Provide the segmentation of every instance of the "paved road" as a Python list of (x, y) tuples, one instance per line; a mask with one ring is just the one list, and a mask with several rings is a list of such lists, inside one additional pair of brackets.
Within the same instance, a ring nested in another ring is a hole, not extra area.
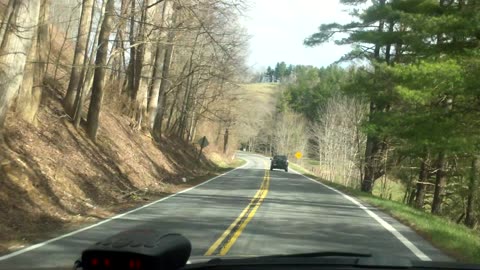
[(248, 161), (246, 165), (194, 188), (143, 208), (74, 234), (50, 242), (11, 257), (6, 256), (0, 257), (0, 269), (16, 269), (49, 268), (69, 269), (82, 250), (95, 242), (125, 229), (151, 227), (165, 231), (182, 233), (193, 242), (193, 256), (202, 256), (206, 253), (233, 255), (260, 255), (325, 251), (352, 251), (391, 255), (419, 260), (450, 260), (417, 235), (410, 229), (383, 213), (371, 207), (365, 207), (329, 188), (293, 172), (271, 171), (265, 170), (268, 159), (247, 153), (238, 155)]

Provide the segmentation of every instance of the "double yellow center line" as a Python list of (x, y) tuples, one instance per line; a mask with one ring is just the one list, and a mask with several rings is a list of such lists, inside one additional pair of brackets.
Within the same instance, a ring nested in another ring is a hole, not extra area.
[(265, 170), (265, 174), (260, 188), (247, 206), (237, 218), (227, 229), (214, 243), (207, 251), (204, 256), (219, 255), (223, 256), (227, 254), (227, 253), (239, 237), (247, 225), (251, 220), (262, 203), (267, 195), (269, 187), (270, 181), (270, 174), (269, 170)]

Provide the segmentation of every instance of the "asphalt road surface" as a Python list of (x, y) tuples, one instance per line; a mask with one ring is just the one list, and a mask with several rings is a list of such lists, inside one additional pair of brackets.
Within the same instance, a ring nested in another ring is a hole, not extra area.
[(382, 212), (296, 173), (277, 170), (272, 171), (266, 170), (269, 160), (261, 156), (239, 153), (238, 156), (248, 161), (245, 165), (193, 188), (160, 201), (70, 234), (0, 257), (0, 269), (45, 269), (50, 268), (69, 269), (80, 254), (83, 249), (100, 240), (126, 229), (139, 228), (155, 228), (167, 232), (181, 233), (191, 241), (193, 246), (192, 256), (217, 255), (264, 255), (332, 251), (368, 252), (378, 256), (386, 255), (421, 260), (446, 261), (450, 259), (429, 244), (410, 229)]

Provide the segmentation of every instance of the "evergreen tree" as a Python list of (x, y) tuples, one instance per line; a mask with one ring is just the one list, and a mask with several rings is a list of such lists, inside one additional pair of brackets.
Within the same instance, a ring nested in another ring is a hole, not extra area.
[[(458, 79), (462, 76), (455, 70), (462, 69), (458, 57), (464, 57), (467, 51), (478, 47), (479, 25), (475, 22), (479, 20), (478, 5), (475, 1), (454, 1), (381, 0), (372, 1), (371, 5), (361, 12), (357, 11), (353, 13), (359, 20), (346, 24), (327, 24), (320, 26), (319, 32), (314, 34), (305, 40), (305, 45), (312, 46), (331, 40), (336, 33), (347, 33), (348, 37), (336, 40), (337, 45), (350, 44), (355, 48), (340, 60), (361, 59), (370, 60), (370, 66), (359, 72), (350, 87), (352, 93), (367, 98), (370, 102), (369, 118), (364, 128), (368, 135), (365, 156), (364, 176), (362, 180), (362, 191), (371, 192), (375, 180), (382, 176), (384, 168), (381, 163), (385, 151), (392, 142), (403, 142), (409, 149), (422, 149), (414, 152), (421, 159), (425, 152), (436, 152), (436, 171), (440, 171), (436, 178), (435, 208), (440, 209), (441, 199), (441, 190), (446, 181), (444, 169), (449, 157), (444, 158), (445, 153), (456, 147), (451, 137), (461, 134), (450, 134), (446, 129), (452, 128), (445, 115), (439, 114), (458, 102), (456, 98), (463, 90), (463, 81)], [(420, 145), (401, 135), (408, 123), (409, 135), (421, 141)], [(367, 1), (343, 0), (344, 4), (356, 6)], [(444, 78), (451, 78), (455, 73), (456, 79), (449, 81), (450, 88), (440, 87), (441, 82), (447, 83)], [(434, 134), (447, 134), (443, 143)], [(427, 127), (427, 133), (422, 136), (423, 129), (417, 126)], [(449, 68), (455, 68), (450, 74), (443, 73)], [(419, 138), (429, 138), (428, 142)]]
[(274, 71), (269, 65), (266, 72), (267, 79), (268, 77), (269, 82), (273, 82), (274, 80)]
[(286, 63), (282, 61), (282, 62), (277, 63), (274, 71), (275, 77), (278, 81), (279, 80), (283, 79), (286, 75), (287, 71), (287, 67)]

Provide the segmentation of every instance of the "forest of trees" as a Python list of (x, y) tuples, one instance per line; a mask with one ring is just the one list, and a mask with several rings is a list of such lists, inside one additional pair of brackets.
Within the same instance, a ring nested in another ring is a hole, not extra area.
[(258, 79), (258, 81), (263, 82), (284, 82), (289, 79), (292, 74), (294, 69), (294, 65), (288, 65), (284, 62), (283, 61), (281, 62), (277, 62), (274, 69), (269, 66), (267, 67), (266, 71), (262, 73)]
[[(98, 130), (102, 123), (101, 113), (105, 104), (116, 104), (124, 115), (131, 117), (132, 128), (149, 132), (157, 142), (161, 141), (163, 134), (175, 136), (186, 141), (194, 141), (199, 124), (208, 121), (224, 133), (233, 123), (230, 102), (237, 83), (245, 70), (246, 35), (238, 20), (244, 6), (241, 0), (228, 1), (208, 0), (73, 0), (63, 1), (41, 0), (9, 0), (0, 2), (0, 86), (0, 138), (4, 138), (6, 121), (16, 121), (21, 118), (34, 125), (45, 87), (56, 87), (60, 85), (65, 113), (78, 129), (85, 123), (86, 133), (91, 140), (96, 140)], [(61, 71), (66, 72), (68, 76), (60, 76)]]
[[(338, 61), (350, 63), (348, 69), (335, 65), (325, 68), (277, 63), (274, 68), (268, 67), (260, 79), (283, 84), (275, 111), (265, 115), (255, 137), (249, 138), (249, 149), (268, 153), (283, 153), (291, 156), (298, 150), (319, 162), (323, 177), (371, 193), (376, 181), (387, 176), (402, 182), (406, 188), (404, 202), (415, 207), (474, 227), (479, 218), (480, 110), (480, 2), (471, 0), (341, 0), (351, 11), (354, 21), (346, 24), (333, 23), (321, 25), (318, 32), (305, 39), (305, 46), (315, 46), (332, 41), (340, 45), (351, 45), (354, 49)], [(149, 133), (159, 143), (166, 134), (191, 142), (196, 139), (199, 125), (209, 122), (218, 142), (223, 137), (224, 149), (237, 120), (232, 103), (238, 96), (237, 84), (246, 70), (244, 62), (247, 36), (238, 21), (244, 7), (241, 0), (74, 0), (63, 1), (41, 0), (0, 0), (0, 140), (4, 139), (6, 122), (21, 119), (34, 125), (42, 102), (42, 94), (47, 87), (60, 88), (65, 115), (77, 128), (84, 127), (89, 138), (94, 142), (102, 125), (101, 114), (107, 104), (117, 104), (122, 114), (131, 117), (131, 128)]]
[[(474, 228), (480, 217), (479, 197), (480, 113), (480, 82), (478, 74), (480, 69), (480, 5), (479, 1), (455, 0), (434, 1), (428, 0), (382, 0), (376, 1), (342, 0), (356, 20), (344, 25), (335, 23), (321, 25), (318, 32), (305, 39), (305, 46), (314, 46), (334, 40), (339, 45), (351, 45), (353, 50), (340, 59), (341, 66), (333, 65), (327, 68), (296, 66), (293, 70), (295, 80), (284, 84), (277, 111), (279, 115), (286, 112), (298, 115), (305, 120), (291, 120), (288, 125), (293, 129), (298, 122), (307, 134), (308, 145), (299, 144), (283, 151), (292, 157), (295, 150), (307, 149), (307, 153), (310, 158), (318, 161), (321, 177), (371, 193), (375, 182), (386, 177), (399, 181), (405, 186), (404, 203), (437, 215), (447, 216), (454, 221)], [(270, 150), (267, 142), (257, 146), (258, 150), (266, 152)], [(281, 135), (272, 131), (272, 136)]]
[[(355, 49), (341, 60), (360, 59), (369, 63), (354, 71), (350, 81), (345, 84), (344, 91), (346, 95), (366, 104), (366, 115), (362, 122), (362, 130), (366, 137), (363, 154), (359, 157), (361, 191), (371, 192), (375, 181), (389, 172), (403, 178), (408, 188), (404, 201), (419, 208), (426, 208), (434, 214), (445, 214), (457, 221), (473, 227), (479, 215), (477, 198), (478, 192), (479, 116), (479, 81), (477, 76), (479, 64), (478, 52), (480, 39), (480, 28), (478, 24), (480, 5), (478, 1), (453, 0), (429, 1), (412, 1), (380, 0), (372, 3), (362, 12), (355, 14), (358, 20), (344, 25), (333, 23), (320, 26), (319, 31), (305, 40), (306, 45), (313, 46), (332, 40), (338, 32), (348, 36), (336, 40), (337, 44), (352, 44)], [(368, 1), (346, 1), (342, 3), (356, 7)]]

